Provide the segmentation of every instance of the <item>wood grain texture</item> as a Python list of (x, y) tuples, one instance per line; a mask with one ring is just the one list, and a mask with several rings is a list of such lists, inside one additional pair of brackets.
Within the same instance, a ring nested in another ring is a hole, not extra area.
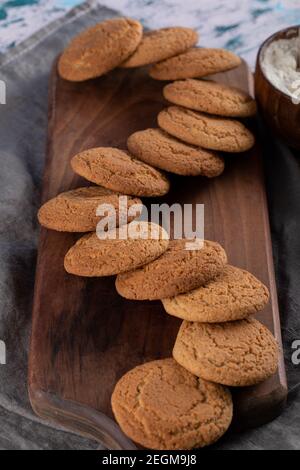
[[(62, 233), (41, 229), (35, 289), (29, 368), (29, 391), (32, 405), (37, 414), (102, 442), (110, 448), (132, 448), (132, 444), (125, 438), (112, 421), (110, 398), (115, 383), (126, 371), (145, 361), (170, 356), (180, 322), (177, 318), (165, 314), (161, 302), (127, 301), (116, 294), (113, 278), (89, 279), (68, 275), (63, 268), (63, 257), (78, 235)], [(162, 95), (163, 83), (150, 79), (144, 70), (117, 70), (102, 78), (81, 84), (69, 83), (58, 78), (55, 64), (50, 86), (49, 135), (43, 194), (43, 202), (63, 191), (82, 185), (83, 180), (72, 172), (68, 161), (74, 154), (89, 147), (100, 145), (125, 146), (127, 137), (134, 131), (156, 125), (156, 115), (165, 105)], [(271, 291), (271, 304), (257, 316), (274, 333), (281, 345), (280, 326), (266, 200), (259, 144), (250, 153), (227, 157), (225, 174), (211, 181), (200, 177), (171, 177), (172, 191), (159, 202), (205, 203), (205, 237), (224, 244), (231, 264), (247, 269), (268, 285)], [(278, 374), (259, 386), (235, 391), (235, 422), (239, 429), (264, 423), (278, 415), (284, 404), (286, 396), (286, 382), (283, 360), (281, 355)], [(219, 81), (238, 86), (246, 91), (253, 86), (247, 67), (244, 63), (239, 69), (218, 76)]]

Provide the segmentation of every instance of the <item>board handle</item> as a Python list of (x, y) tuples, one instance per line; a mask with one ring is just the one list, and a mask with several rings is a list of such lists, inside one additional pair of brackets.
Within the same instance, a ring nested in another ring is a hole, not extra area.
[(29, 396), (32, 407), (35, 413), (42, 418), (56, 423), (76, 433), (95, 440), (109, 450), (137, 450), (137, 447), (123, 433), (117, 424), (103, 413), (82, 404), (60, 398), (53, 394), (38, 390), (33, 390), (32, 387), (29, 391)]

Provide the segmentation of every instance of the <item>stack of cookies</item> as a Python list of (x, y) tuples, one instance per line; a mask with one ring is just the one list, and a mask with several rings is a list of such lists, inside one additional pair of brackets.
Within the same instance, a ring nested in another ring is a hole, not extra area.
[[(211, 178), (220, 175), (224, 169), (224, 159), (217, 151), (230, 152), (245, 151), (253, 145), (255, 139), (242, 123), (233, 120), (228, 117), (248, 117), (256, 112), (255, 101), (246, 94), (236, 89), (205, 80), (196, 80), (190, 77), (202, 77), (237, 67), (241, 62), (240, 58), (228, 51), (221, 49), (195, 48), (199, 36), (192, 29), (179, 27), (165, 28), (143, 34), (141, 25), (138, 21), (127, 18), (118, 18), (105, 21), (84, 31), (73, 39), (61, 55), (58, 64), (58, 71), (62, 78), (71, 81), (82, 81), (101, 76), (116, 67), (130, 68), (150, 65), (149, 73), (153, 78), (161, 80), (184, 79), (166, 85), (163, 91), (165, 98), (176, 105), (163, 110), (158, 117), (159, 128), (142, 130), (129, 136), (127, 144), (128, 150), (106, 147), (88, 149), (75, 156), (70, 163), (74, 171), (99, 187), (80, 188), (62, 194), (45, 204), (39, 211), (39, 222), (47, 228), (61, 231), (82, 232), (94, 231), (102, 216), (95, 211), (99, 204), (112, 203), (117, 210), (120, 195), (129, 196), (129, 205), (136, 207), (141, 201), (136, 197), (155, 197), (165, 195), (170, 189), (169, 179), (163, 171), (186, 176), (202, 175)], [(138, 208), (134, 215), (124, 219), (122, 223), (127, 223), (140, 215)]]
[(223, 271), (218, 277), (197, 289), (163, 300), (164, 309), (170, 314), (183, 319), (173, 350), (173, 356), (176, 361), (196, 376), (227, 386), (237, 387), (254, 385), (263, 381), (276, 372), (278, 361), (278, 351), (276, 341), (270, 331), (252, 316), (264, 308), (269, 301), (269, 291), (261, 282), (248, 272), (230, 265), (226, 265)]
[(231, 52), (223, 49), (197, 48), (198, 34), (190, 28), (177, 27), (165, 28), (143, 33), (140, 22), (127, 18), (119, 18), (109, 20), (89, 28), (72, 40), (59, 59), (58, 70), (62, 78), (72, 81), (81, 81), (102, 76), (117, 66), (126, 69), (149, 66), (149, 75), (156, 80), (176, 80), (163, 88), (164, 97), (173, 104), (158, 114), (158, 128), (142, 130), (130, 136), (127, 143), (129, 151), (133, 157), (162, 170), (181, 175), (202, 175), (208, 177), (220, 176), (224, 169), (224, 161), (222, 155), (216, 152), (243, 152), (250, 149), (254, 143), (254, 136), (242, 123), (232, 118), (246, 118), (256, 113), (256, 102), (247, 94), (237, 89), (206, 80), (197, 80), (202, 78), (238, 67), (241, 63), (241, 59)]
[[(128, 214), (123, 220), (124, 225), (99, 233), (91, 232), (79, 239), (66, 255), (64, 265), (67, 272), (81, 276), (108, 276), (117, 275), (116, 286), (118, 293), (127, 299), (140, 300), (161, 300), (167, 313), (183, 319), (173, 350), (173, 359), (160, 360), (139, 366), (126, 374), (117, 384), (112, 397), (112, 406), (116, 419), (125, 433), (136, 442), (146, 447), (157, 449), (176, 449), (200, 447), (213, 443), (225, 433), (231, 423), (233, 408), (230, 392), (225, 386), (242, 386), (253, 385), (266, 379), (277, 370), (278, 352), (275, 339), (265, 327), (250, 316), (265, 307), (270, 297), (267, 288), (250, 273), (227, 264), (227, 257), (223, 248), (216, 242), (204, 241), (202, 249), (186, 250), (186, 240), (169, 240), (167, 232), (157, 224), (132, 220)], [(39, 218), (45, 224), (57, 230), (73, 231), (94, 230), (96, 205), (108, 200), (118, 208), (119, 194), (97, 186), (69, 191), (46, 203), (39, 212)], [(128, 208), (140, 207), (139, 199), (132, 197), (129, 201)]]
[(254, 145), (254, 136), (243, 123), (234, 118), (247, 118), (253, 116), (256, 112), (256, 102), (246, 93), (233, 87), (208, 80), (197, 79), (232, 69), (241, 64), (240, 58), (228, 51), (220, 49), (193, 48), (181, 54), (154, 65), (150, 68), (150, 76), (155, 79), (162, 80), (176, 80), (163, 88), (163, 95), (173, 105), (159, 112), (158, 119), (159, 129), (148, 129), (134, 133), (128, 140), (127, 145), (132, 154), (143, 161), (164, 170), (182, 175), (203, 175), (209, 177), (217, 176), (222, 173), (224, 167), (223, 156), (216, 152), (228, 152), (235, 153), (247, 151)]
[[(155, 449), (189, 449), (213, 443), (225, 433), (232, 421), (233, 407), (230, 391), (226, 387), (254, 385), (272, 375), (276, 370), (278, 353), (275, 339), (267, 329), (251, 316), (267, 304), (269, 296), (267, 288), (251, 274), (228, 264), (225, 250), (216, 242), (204, 241), (201, 249), (186, 249), (186, 240), (170, 240), (165, 230), (157, 224), (135, 220), (142, 214), (142, 197), (159, 197), (169, 192), (170, 182), (164, 171), (184, 175), (215, 177), (222, 173), (224, 166), (223, 156), (216, 152), (243, 152), (253, 145), (254, 137), (244, 124), (231, 118), (245, 118), (257, 112), (254, 100), (240, 90), (198, 78), (235, 68), (242, 62), (236, 55), (221, 49), (196, 48), (198, 35), (189, 28), (167, 28), (143, 34), (140, 23), (127, 17), (106, 21), (85, 31), (74, 39), (60, 57), (58, 69), (62, 78), (72, 81), (81, 81), (101, 76), (116, 67), (132, 68), (148, 65), (151, 77), (158, 80), (176, 80), (163, 87), (164, 98), (174, 104), (157, 115), (159, 128), (142, 130), (129, 136), (127, 144), (128, 150), (106, 147), (88, 149), (74, 156), (71, 161), (72, 170), (96, 186), (78, 188), (61, 194), (44, 204), (39, 211), (38, 217), (41, 224), (50, 229), (69, 232), (89, 232), (78, 240), (65, 255), (64, 265), (67, 272), (79, 276), (116, 276), (116, 289), (123, 298), (138, 300), (161, 300), (167, 313), (183, 319), (174, 347), (173, 357), (144, 364), (128, 372), (116, 385), (112, 398), (112, 407), (117, 421), (125, 434), (142, 446)], [(111, 221), (99, 207), (114, 207), (116, 217)], [(120, 214), (120, 201), (126, 195), (128, 208)], [(95, 231), (100, 222), (102, 229)]]
[(248, 272), (228, 264), (225, 252), (217, 243), (205, 241), (203, 248), (198, 251), (183, 251), (185, 240), (170, 242), (167, 250), (157, 259), (140, 268), (117, 276), (116, 287), (120, 295), (128, 299), (148, 300), (161, 299), (166, 312), (183, 320), (173, 348), (173, 359), (160, 360), (139, 366), (126, 374), (117, 384), (112, 397), (112, 405), (115, 416), (123, 431), (135, 441), (144, 446), (156, 449), (188, 449), (213, 443), (225, 433), (231, 423), (233, 408), (230, 392), (226, 387), (242, 387), (258, 384), (275, 374), (278, 364), (278, 345), (272, 333), (252, 316), (267, 305), (269, 298), (268, 288)]

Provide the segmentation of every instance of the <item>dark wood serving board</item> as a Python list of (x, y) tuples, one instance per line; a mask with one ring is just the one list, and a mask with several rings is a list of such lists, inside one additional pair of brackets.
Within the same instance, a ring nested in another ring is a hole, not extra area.
[[(32, 407), (38, 415), (55, 421), (77, 432), (95, 439), (112, 449), (129, 449), (135, 447), (121, 432), (113, 420), (110, 404), (111, 393), (116, 382), (126, 371), (145, 361), (170, 356), (180, 321), (165, 314), (160, 302), (127, 301), (118, 295), (114, 287), (114, 278), (85, 279), (67, 274), (62, 266), (65, 253), (79, 235), (62, 233), (41, 229), (36, 276), (29, 368), (29, 391)], [(70, 158), (79, 151), (96, 146), (125, 146), (127, 137), (134, 131), (156, 125), (156, 115), (166, 104), (162, 97), (162, 83), (149, 78), (145, 70), (117, 70), (99, 79), (79, 84), (66, 82), (58, 77), (55, 63), (50, 85), (49, 129), (47, 157), (43, 191), (43, 202), (63, 191), (86, 183), (73, 173), (69, 164)], [(256, 316), (276, 335), (281, 346), (280, 324), (274, 275), (267, 206), (262, 168), (260, 147), (258, 143), (250, 153), (226, 157), (226, 170), (220, 178), (210, 180), (199, 177), (171, 177), (172, 187), (170, 194), (159, 201), (205, 204), (205, 238), (220, 242), (226, 248), (230, 263), (249, 270), (270, 287), (271, 301), (267, 308)], [(283, 359), (281, 354), (278, 373), (266, 382), (257, 386), (234, 391), (236, 427), (245, 428), (265, 423), (278, 415), (284, 405), (287, 391)], [(252, 91), (252, 75), (244, 63), (239, 69), (218, 76), (217, 80)]]

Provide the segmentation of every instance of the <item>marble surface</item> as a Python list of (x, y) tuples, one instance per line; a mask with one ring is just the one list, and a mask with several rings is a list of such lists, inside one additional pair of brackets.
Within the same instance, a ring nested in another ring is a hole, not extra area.
[[(277, 30), (293, 24), (300, 24), (300, 0), (200, 0), (129, 0), (94, 0), (94, 3), (98, 3), (117, 10), (122, 14), (134, 17), (142, 21), (143, 25), (152, 28), (175, 25), (191, 26), (200, 32), (200, 45), (227, 48), (241, 55), (254, 67), (257, 50), (262, 41), (268, 36)], [(21, 42), (37, 30), (66, 13), (69, 9), (83, 2), (79, 0), (8, 0), (0, 2), (0, 52), (4, 52)]]

